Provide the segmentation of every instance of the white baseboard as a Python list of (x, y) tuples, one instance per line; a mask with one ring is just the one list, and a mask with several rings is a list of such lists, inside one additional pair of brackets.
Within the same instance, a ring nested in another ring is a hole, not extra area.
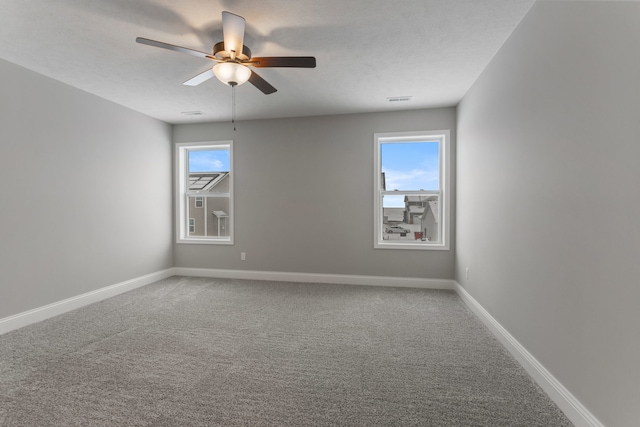
[(465, 303), (491, 331), (494, 335), (507, 349), (565, 414), (576, 427), (605, 427), (602, 423), (585, 407), (539, 362), (494, 318), (458, 283), (454, 281), (454, 289)]
[(0, 319), (0, 335), (11, 331), (67, 312), (123, 293), (174, 275), (173, 268), (171, 268), (142, 276), (73, 297), (15, 315)]
[(320, 274), (257, 271), (187, 268), (174, 267), (122, 282), (21, 313), (0, 319), (0, 335), (23, 327), (120, 294), (175, 275), (202, 277), (208, 277), (296, 282), (383, 286), (394, 287), (405, 287), (454, 290), (454, 280), (393, 277)]
[(11, 331), (120, 294), (175, 275), (184, 276), (276, 281), (378, 286), (454, 290), (466, 304), (488, 328), (577, 427), (605, 427), (587, 409), (493, 317), (455, 280), (393, 277), (301, 273), (193, 268), (174, 267), (129, 280), (11, 316), (0, 319), (0, 335)]
[(173, 270), (175, 275), (199, 277), (278, 281), (293, 282), (320, 283), (397, 287), (455, 290), (455, 281), (446, 279), (433, 279), (377, 276), (344, 275), (328, 274), (302, 273), (262, 271), (232, 270), (191, 268), (175, 267)]

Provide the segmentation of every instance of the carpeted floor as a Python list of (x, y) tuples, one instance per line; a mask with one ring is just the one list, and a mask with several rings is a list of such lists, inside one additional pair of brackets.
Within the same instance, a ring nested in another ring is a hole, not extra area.
[(0, 336), (0, 426), (476, 426), (571, 426), (568, 420), (452, 291), (173, 277), (113, 298)]

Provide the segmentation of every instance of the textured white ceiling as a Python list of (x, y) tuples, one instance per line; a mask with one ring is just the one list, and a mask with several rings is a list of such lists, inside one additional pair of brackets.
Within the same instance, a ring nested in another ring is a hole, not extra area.
[[(248, 83), (236, 88), (238, 120), (410, 109), (456, 105), (533, 4), (534, 0), (136, 0), (0, 0), (0, 57), (42, 74), (169, 123), (180, 123), (229, 120), (231, 116), (231, 89), (213, 78), (197, 87), (182, 86), (182, 82), (207, 69), (213, 63), (203, 59), (135, 43), (135, 37), (139, 36), (203, 51), (211, 51), (214, 43), (222, 40), (221, 11), (226, 10), (245, 17), (247, 21), (245, 43), (255, 56), (301, 55), (317, 57), (316, 69), (263, 68), (254, 70), (279, 90), (267, 96)], [(388, 102), (387, 97), (412, 96), (409, 102)], [(182, 112), (201, 111), (203, 116), (186, 116)]]

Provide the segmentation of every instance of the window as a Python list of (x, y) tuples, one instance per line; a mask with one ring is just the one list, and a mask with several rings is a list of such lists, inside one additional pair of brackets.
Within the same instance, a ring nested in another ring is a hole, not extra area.
[(374, 176), (375, 194), (374, 201), (375, 248), (435, 250), (449, 250), (449, 216), (450, 210), (449, 183), (449, 130), (435, 131), (392, 133), (379, 133), (374, 135), (375, 147)]
[(233, 204), (232, 141), (221, 141), (219, 142), (182, 143), (176, 144), (175, 158), (176, 162), (176, 234), (178, 243), (223, 244), (233, 244)]

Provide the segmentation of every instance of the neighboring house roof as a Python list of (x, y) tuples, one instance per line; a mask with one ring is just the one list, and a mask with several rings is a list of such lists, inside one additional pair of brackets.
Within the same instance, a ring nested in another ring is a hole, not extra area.
[(189, 174), (189, 191), (196, 191), (209, 192), (229, 174), (229, 172), (194, 172)]
[[(439, 213), (437, 196), (425, 196), (421, 195), (419, 196), (405, 196), (405, 204), (407, 204), (407, 208), (409, 215), (413, 216), (418, 215), (422, 215), (426, 214), (430, 209), (436, 222), (440, 221), (439, 220)], [(422, 206), (426, 203), (426, 206)]]
[(413, 204), (416, 203), (421, 203), (427, 201), (433, 200), (437, 200), (437, 196), (433, 195), (406, 195), (404, 199), (405, 203)]

